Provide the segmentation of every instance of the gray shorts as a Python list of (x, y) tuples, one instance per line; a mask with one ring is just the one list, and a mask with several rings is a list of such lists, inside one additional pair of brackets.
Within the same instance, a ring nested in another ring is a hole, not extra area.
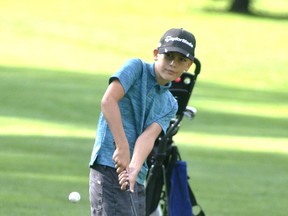
[[(91, 216), (134, 216), (133, 213), (131, 203), (128, 192), (121, 190), (118, 181), (118, 175), (116, 169), (106, 166), (101, 165), (97, 165), (90, 169), (89, 194), (90, 203), (91, 211)], [(134, 193), (132, 194), (138, 216), (145, 216), (146, 205), (145, 194), (145, 189), (143, 185), (136, 183), (134, 189)]]

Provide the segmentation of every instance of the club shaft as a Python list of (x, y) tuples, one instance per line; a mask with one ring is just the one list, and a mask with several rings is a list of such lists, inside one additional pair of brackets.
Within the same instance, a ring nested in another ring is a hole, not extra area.
[(134, 201), (133, 196), (131, 191), (128, 191), (131, 205), (132, 207), (133, 215), (136, 216), (137, 216), (137, 213)]

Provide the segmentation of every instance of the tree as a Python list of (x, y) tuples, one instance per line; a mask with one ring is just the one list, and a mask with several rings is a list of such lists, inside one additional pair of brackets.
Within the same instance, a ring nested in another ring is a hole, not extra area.
[(232, 12), (245, 13), (250, 13), (250, 8), (249, 8), (251, 1), (252, 0), (233, 0), (232, 4), (230, 8), (231, 13)]

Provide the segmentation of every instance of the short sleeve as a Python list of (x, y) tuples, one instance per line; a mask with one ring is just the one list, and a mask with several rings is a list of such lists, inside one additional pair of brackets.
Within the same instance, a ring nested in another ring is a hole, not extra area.
[(116, 72), (116, 73), (111, 76), (109, 80), (109, 84), (115, 80), (115, 79), (119, 80), (125, 92), (126, 93), (129, 89), (141, 75), (141, 74), (143, 71), (143, 65), (141, 60), (139, 59), (132, 59), (128, 61)]
[(170, 112), (169, 112), (164, 116), (156, 120), (156, 124), (157, 122), (161, 127), (164, 133), (166, 134), (168, 127), (170, 124), (171, 119), (175, 117), (176, 114), (178, 109), (178, 105), (177, 102), (172, 104), (174, 105), (171, 108)]

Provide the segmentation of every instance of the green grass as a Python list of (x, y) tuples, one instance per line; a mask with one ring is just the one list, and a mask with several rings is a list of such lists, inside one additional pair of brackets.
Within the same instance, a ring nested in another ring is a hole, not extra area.
[[(90, 1), (81, 2), (64, 0), (43, 2), (31, 0), (25, 1), (12, 0), (0, 2), (0, 215), (10, 216), (21, 215), (89, 215), (88, 186), (88, 163), (94, 140), (101, 97), (107, 86), (107, 78), (128, 58), (139, 57), (152, 62), (152, 50), (157, 44), (159, 37), (168, 27), (181, 26), (194, 32), (197, 39), (197, 48), (196, 53), (202, 64), (202, 70), (195, 88), (190, 103), (198, 109), (197, 117), (191, 122), (186, 119), (182, 123), (180, 131), (175, 138), (183, 159), (187, 161), (191, 184), (200, 203), (208, 215), (218, 216), (229, 215), (237, 216), (250, 215), (286, 215), (286, 204), (288, 197), (287, 184), (288, 152), (287, 139), (288, 121), (287, 68), (288, 44), (287, 19), (238, 15), (220, 12), (228, 5), (224, 2), (205, 1), (197, 3), (190, 1), (173, 4), (163, 0), (159, 1), (115, 1), (112, 8), (110, 3)], [(287, 7), (286, 1), (277, 0), (278, 3), (263, 0), (253, 3), (253, 11), (282, 15)], [(68, 194), (72, 191), (79, 191), (83, 197), (79, 204), (68, 203)]]

